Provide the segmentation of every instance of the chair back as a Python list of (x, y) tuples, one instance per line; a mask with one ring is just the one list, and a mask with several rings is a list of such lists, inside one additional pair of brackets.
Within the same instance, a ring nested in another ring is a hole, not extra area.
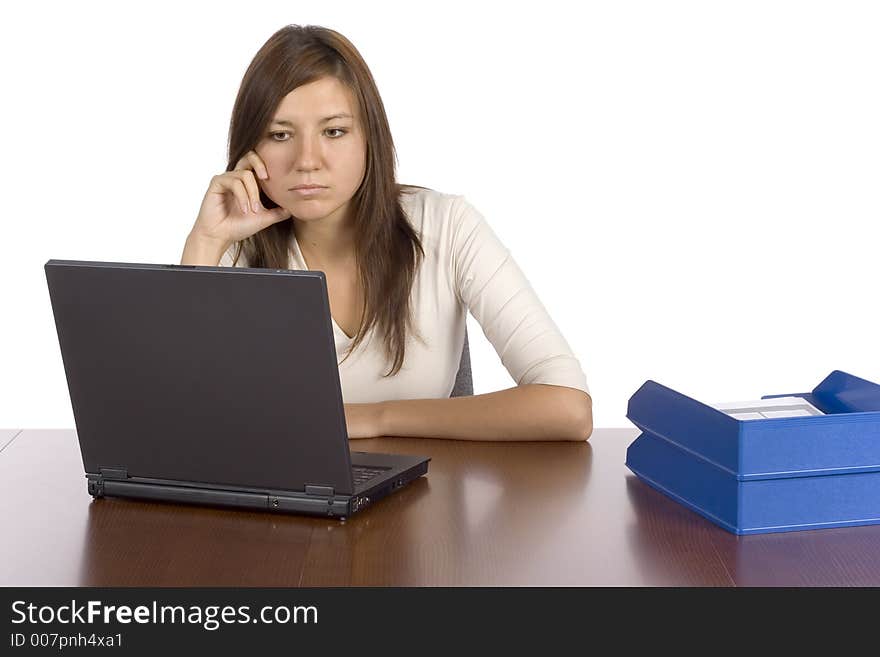
[(465, 331), (463, 347), (459, 367), (453, 389), (449, 397), (469, 396), (473, 394), (473, 383), (469, 350), (467, 327)]

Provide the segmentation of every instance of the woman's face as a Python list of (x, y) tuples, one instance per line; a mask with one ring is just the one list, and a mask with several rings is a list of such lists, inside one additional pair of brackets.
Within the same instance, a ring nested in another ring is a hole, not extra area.
[[(268, 179), (258, 181), (265, 194), (278, 205), (289, 210), (296, 219), (306, 221), (328, 218), (341, 221), (345, 218), (351, 199), (363, 181), (366, 165), (366, 140), (351, 92), (336, 78), (326, 77), (297, 88), (284, 97), (278, 107), (266, 135), (254, 149), (268, 169)], [(294, 189), (304, 185), (318, 186), (311, 189)]]

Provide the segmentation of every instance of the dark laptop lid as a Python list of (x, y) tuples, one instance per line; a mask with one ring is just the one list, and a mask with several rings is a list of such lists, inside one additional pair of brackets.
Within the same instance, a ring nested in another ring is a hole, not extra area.
[(352, 494), (351, 464), (325, 279), (323, 272), (49, 260), (45, 270), (85, 471), (96, 475), (102, 467), (124, 469), (133, 477), (303, 491), (306, 485), (333, 487), (337, 494)]

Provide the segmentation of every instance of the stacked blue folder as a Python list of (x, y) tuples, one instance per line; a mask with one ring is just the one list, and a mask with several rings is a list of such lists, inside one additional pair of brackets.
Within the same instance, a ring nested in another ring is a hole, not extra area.
[(751, 420), (741, 420), (653, 381), (647, 381), (629, 400), (627, 416), (643, 432), (627, 449), (626, 464), (641, 480), (729, 531), (740, 535), (872, 524), (880, 524), (880, 385), (836, 370), (810, 392), (763, 397), (801, 397), (825, 414), (816, 416)]

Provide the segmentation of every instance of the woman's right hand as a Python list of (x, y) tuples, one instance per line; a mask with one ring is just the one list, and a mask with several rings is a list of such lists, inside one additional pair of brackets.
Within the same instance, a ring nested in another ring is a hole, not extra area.
[(201, 205), (198, 216), (191, 232), (193, 238), (221, 246), (223, 252), (234, 242), (243, 240), (275, 223), (285, 220), (291, 216), (291, 212), (283, 208), (265, 209), (260, 200), (260, 190), (256, 175), (264, 180), (268, 178), (268, 169), (255, 151), (251, 150), (240, 159), (233, 170), (213, 177)]

